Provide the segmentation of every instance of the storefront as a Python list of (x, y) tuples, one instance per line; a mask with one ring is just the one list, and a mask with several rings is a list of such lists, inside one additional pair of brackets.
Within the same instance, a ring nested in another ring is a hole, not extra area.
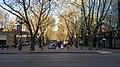
[(2, 35), (4, 34), (0, 35), (0, 47), (5, 46), (11, 47), (14, 43), (14, 36), (10, 35)]
[[(96, 34), (96, 39), (95, 37), (96, 42), (95, 40), (95, 46), (97, 43), (97, 41), (99, 45), (104, 48), (111, 48), (116, 49), (114, 48), (120, 49), (120, 40), (119, 31), (115, 30), (116, 31), (112, 31), (101, 33), (101, 37), (100, 34)], [(101, 44), (100, 45), (100, 43), (101, 43)]]
[[(12, 32), (0, 32), (0, 47), (4, 45), (5, 46), (7, 46), (11, 48), (13, 46), (18, 44), (15, 44), (15, 42), (18, 41), (16, 40), (20, 38), (20, 33), (15, 31), (10, 31)], [(29, 35), (28, 37), (29, 33), (27, 32), (22, 32), (22, 41), (26, 41), (27, 40), (28, 42), (29, 39)]]

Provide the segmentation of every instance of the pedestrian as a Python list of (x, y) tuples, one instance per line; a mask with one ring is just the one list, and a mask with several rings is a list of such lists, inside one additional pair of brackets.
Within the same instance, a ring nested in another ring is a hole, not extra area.
[(68, 43), (66, 44), (67, 46), (67, 50), (69, 50), (70, 45)]
[(81, 48), (82, 51), (83, 42), (82, 39), (80, 42)]
[(100, 48), (100, 43), (99, 39), (96, 39), (96, 49), (99, 50)]
[(54, 50), (56, 50), (56, 43), (54, 43)]
[(41, 50), (43, 50), (43, 44), (41, 44)]
[(2, 51), (4, 47), (2, 43)]

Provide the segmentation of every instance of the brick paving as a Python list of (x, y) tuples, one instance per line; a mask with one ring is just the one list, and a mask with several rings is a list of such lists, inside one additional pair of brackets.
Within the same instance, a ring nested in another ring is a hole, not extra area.
[(82, 50), (80, 46), (77, 48), (73, 46), (68, 49), (66, 48), (56, 48), (55, 50), (53, 49), (49, 49), (46, 47), (42, 48), (44, 49), (42, 51), (41, 48), (39, 48), (36, 44), (35, 49), (35, 51), (30, 51), (30, 48), (31, 47), (27, 46), (22, 47), (22, 51), (18, 51), (18, 48), (7, 48), (9, 49), (5, 48), (2, 50), (0, 47), (0, 52), (1, 54), (4, 53), (8, 53), (8, 54), (12, 53), (10, 54), (15, 53), (20, 53), (33, 52), (59, 52), (57, 53), (68, 52), (77, 53), (81, 52), (81, 53), (83, 52), (86, 53), (84, 52), (89, 53), (96, 53), (94, 52), (101, 53), (120, 53), (120, 49), (113, 49), (103, 48), (100, 50), (96, 50), (96, 48), (88, 49), (88, 47), (83, 47)]

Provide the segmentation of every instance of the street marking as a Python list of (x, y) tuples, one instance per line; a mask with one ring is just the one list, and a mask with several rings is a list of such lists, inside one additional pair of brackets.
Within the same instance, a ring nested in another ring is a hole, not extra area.
[(96, 51), (99, 53), (106, 54), (112, 53), (114, 52), (104, 51)]

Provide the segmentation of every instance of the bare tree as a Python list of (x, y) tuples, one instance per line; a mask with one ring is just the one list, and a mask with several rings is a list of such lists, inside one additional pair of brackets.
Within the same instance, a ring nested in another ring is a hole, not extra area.
[(3, 25), (4, 29), (5, 28), (9, 25), (10, 25), (9, 21), (11, 21), (7, 18), (9, 18), (9, 14), (5, 11), (1, 9), (0, 12), (0, 21)]
[[(73, 45), (74, 42), (78, 43), (74, 45), (78, 46), (79, 39), (80, 35), (80, 17), (78, 16), (79, 14), (79, 10), (78, 12), (77, 8), (72, 5), (71, 5), (69, 1), (62, 0), (61, 2), (60, 0), (59, 7), (58, 8), (60, 9), (56, 10), (56, 14), (58, 15), (60, 20), (59, 27), (59, 28), (63, 28), (63, 32), (65, 29), (67, 32), (67, 37), (70, 43), (70, 45)], [(70, 8), (73, 7), (75, 8)]]
[[(29, 31), (30, 32), (31, 40), (30, 50), (35, 50), (34, 43), (35, 43), (35, 39), (39, 29), (41, 29), (41, 25), (44, 20), (45, 22), (45, 20), (48, 16), (50, 12), (51, 8), (51, 2), (52, 4), (53, 0), (41, 0), (37, 1), (31, 0), (13, 0), (11, 1), (7, 0), (3, 0), (3, 4), (1, 5), (0, 6), (1, 7), (17, 17), (23, 22), (21, 23), (24, 23)], [(32, 20), (32, 17), (30, 16), (34, 15), (35, 18), (36, 16), (37, 21), (35, 22), (30, 21)], [(33, 9), (33, 8), (37, 8), (38, 6), (38, 10)], [(35, 2), (34, 3), (34, 4), (31, 3)], [(4, 7), (3, 5), (4, 3)], [(34, 24), (35, 23), (37, 24)]]
[[(100, 28), (102, 24), (105, 24), (103, 22), (106, 16), (112, 2), (112, 0), (97, 0), (99, 1), (95, 0), (86, 0), (88, 1), (81, 0), (82, 2), (82, 6), (81, 4), (82, 8), (81, 9), (83, 13), (84, 21), (88, 31), (88, 35), (91, 37), (89, 39), (92, 43), (95, 34), (97, 33), (99, 28)], [(92, 45), (91, 43), (90, 46)]]

